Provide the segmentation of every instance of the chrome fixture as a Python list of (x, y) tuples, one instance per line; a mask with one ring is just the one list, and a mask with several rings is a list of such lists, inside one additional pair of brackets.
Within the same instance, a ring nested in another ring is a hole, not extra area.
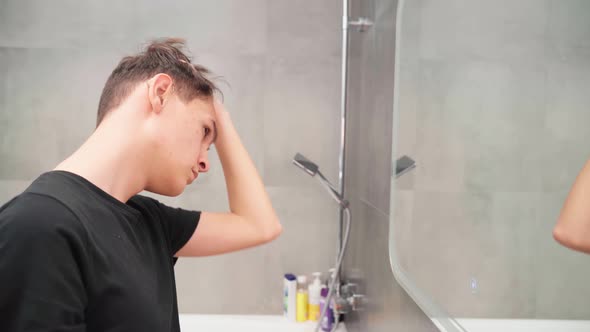
[(357, 27), (359, 32), (364, 32), (369, 28), (373, 26), (374, 24), (372, 21), (367, 18), (361, 17), (360, 17), (353, 21), (348, 21), (348, 25)]
[[(342, 262), (347, 246), (349, 238), (351, 226), (351, 215), (348, 201), (343, 198), (334, 187), (323, 175), (316, 164), (297, 152), (293, 159), (293, 164), (300, 168), (309, 175), (318, 179), (320, 183), (328, 192), (331, 196), (340, 206), (344, 217), (343, 222), (345, 227), (344, 234), (340, 247), (334, 269), (331, 270), (331, 274), (329, 277), (329, 288), (325, 303), (330, 303), (335, 289), (338, 295), (335, 301), (337, 303), (341, 302), (339, 282), (339, 273)], [(323, 319), (329, 306), (325, 305), (320, 315), (319, 320), (315, 328), (315, 332), (319, 331)], [(337, 327), (338, 317), (335, 317), (334, 331)]]

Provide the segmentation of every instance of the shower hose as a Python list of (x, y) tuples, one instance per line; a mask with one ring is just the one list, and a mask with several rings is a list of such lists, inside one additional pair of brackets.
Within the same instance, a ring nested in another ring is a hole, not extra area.
[[(351, 225), (351, 217), (350, 210), (347, 203), (343, 209), (345, 217), (345, 229), (343, 242), (339, 253), (337, 259), (332, 275), (330, 276), (330, 280), (329, 289), (326, 300), (326, 304), (321, 312), (318, 322), (315, 329), (315, 332), (319, 332), (323, 320), (326, 315), (327, 311), (330, 306), (331, 300), (334, 292), (334, 288), (336, 284), (337, 275), (340, 270), (341, 265), (347, 246), (349, 238)], [(335, 314), (333, 327), (331, 331), (332, 332), (336, 331), (337, 327), (338, 327), (339, 317)]]

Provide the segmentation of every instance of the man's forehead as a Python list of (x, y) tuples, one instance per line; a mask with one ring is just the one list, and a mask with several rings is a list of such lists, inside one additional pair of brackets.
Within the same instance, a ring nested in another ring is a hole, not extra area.
[(191, 103), (191, 106), (198, 112), (209, 117), (213, 120), (215, 119), (215, 111), (214, 104), (212, 100), (204, 100), (199, 98), (195, 98)]

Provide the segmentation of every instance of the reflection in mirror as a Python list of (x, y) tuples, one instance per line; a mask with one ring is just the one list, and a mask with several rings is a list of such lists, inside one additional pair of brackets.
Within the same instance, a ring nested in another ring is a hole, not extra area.
[(419, 166), (404, 176), (392, 176), (390, 246), (392, 267), (399, 282), (443, 331), (526, 331), (517, 327), (524, 326), (530, 331), (590, 331), (590, 308), (587, 304), (590, 293), (590, 256), (561, 247), (552, 237), (552, 231), (571, 185), (588, 157), (590, 95), (586, 92), (590, 83), (590, 1), (484, 1), (458, 0), (452, 2), (413, 0), (399, 2), (398, 16), (394, 120), (395, 130), (392, 145), (396, 174), (409, 162), (405, 156), (411, 156)]
[(415, 160), (407, 156), (402, 156), (396, 161), (395, 166), (395, 175), (397, 179), (411, 170), (416, 167), (416, 165)]

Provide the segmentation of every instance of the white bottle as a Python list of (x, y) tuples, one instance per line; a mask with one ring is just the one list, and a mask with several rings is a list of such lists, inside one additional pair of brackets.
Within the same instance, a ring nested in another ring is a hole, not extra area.
[(296, 320), (296, 304), (297, 284), (296, 277), (292, 274), (285, 274), (284, 279), (284, 294), (283, 292), (284, 300), (284, 316), (289, 320), (295, 322)]
[(322, 284), (321, 279), (321, 272), (316, 272), (312, 274), (314, 278), (313, 282), (309, 286), (308, 290), (309, 296), (309, 308), (308, 310), (309, 320), (314, 321), (318, 321), (320, 314), (320, 304)]

